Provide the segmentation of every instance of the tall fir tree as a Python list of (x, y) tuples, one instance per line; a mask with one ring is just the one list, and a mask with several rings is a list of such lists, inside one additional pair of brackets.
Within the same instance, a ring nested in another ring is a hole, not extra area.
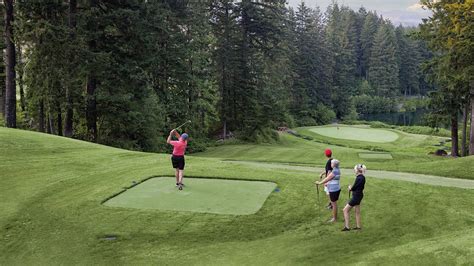
[(367, 79), (367, 75), (370, 61), (371, 54), (371, 50), (373, 45), (375, 36), (378, 30), (379, 24), (379, 19), (376, 13), (370, 12), (365, 16), (361, 32), (360, 38), (361, 52), (361, 58), (360, 62), (361, 76)]
[(384, 24), (380, 26), (375, 37), (371, 53), (370, 66), (368, 70), (368, 80), (375, 89), (377, 96), (393, 97), (399, 94), (399, 68), (397, 54), (398, 49), (396, 36), (392, 24), (386, 21)]
[(353, 11), (345, 7), (340, 8), (337, 4), (329, 7), (327, 14), (328, 18), (328, 22), (326, 30), (327, 38), (327, 42), (331, 56), (331, 61), (327, 64), (331, 69), (332, 101), (337, 118), (341, 119), (350, 113), (352, 108), (350, 100), (351, 93), (355, 91), (356, 86), (357, 64), (357, 30), (355, 26), (355, 17)]

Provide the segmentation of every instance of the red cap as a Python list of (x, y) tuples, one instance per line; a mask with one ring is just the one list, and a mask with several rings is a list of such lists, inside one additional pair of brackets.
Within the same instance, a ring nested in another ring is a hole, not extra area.
[(328, 157), (332, 156), (332, 151), (330, 149), (326, 149), (325, 151), (325, 155)]

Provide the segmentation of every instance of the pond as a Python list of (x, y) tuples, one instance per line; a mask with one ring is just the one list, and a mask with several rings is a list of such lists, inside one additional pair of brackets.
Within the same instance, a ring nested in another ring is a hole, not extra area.
[(378, 121), (383, 122), (388, 124), (404, 126), (423, 125), (423, 117), (425, 113), (426, 115), (427, 110), (418, 110), (414, 112), (395, 113), (391, 113), (369, 114), (360, 114), (359, 117), (360, 120), (371, 121)]

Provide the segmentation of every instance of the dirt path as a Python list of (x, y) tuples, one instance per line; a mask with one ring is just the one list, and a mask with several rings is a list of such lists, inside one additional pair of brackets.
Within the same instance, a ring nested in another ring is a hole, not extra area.
[[(365, 176), (383, 179), (398, 180), (437, 186), (452, 187), (468, 189), (474, 189), (474, 180), (461, 179), (419, 174), (378, 170), (368, 170)], [(321, 172), (323, 168), (304, 166), (291, 165), (287, 164), (255, 162), (247, 161), (222, 161), (228, 163), (262, 167), (270, 169), (280, 169), (311, 172)], [(351, 169), (341, 169), (343, 175), (353, 175), (353, 170)]]

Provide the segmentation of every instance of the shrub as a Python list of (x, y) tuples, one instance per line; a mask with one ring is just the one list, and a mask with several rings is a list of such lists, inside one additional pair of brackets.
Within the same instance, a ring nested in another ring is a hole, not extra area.
[(445, 137), (450, 137), (450, 131), (446, 129), (442, 128), (434, 128), (423, 126), (401, 126), (396, 128), (399, 130), (407, 133), (416, 134), (429, 135)]
[(397, 103), (394, 99), (376, 96), (371, 96), (363, 94), (364, 95), (359, 95), (351, 97), (352, 103), (354, 104), (355, 108), (358, 113), (366, 114), (383, 113), (387, 113), (394, 112), (398, 111)]
[(327, 124), (331, 122), (336, 118), (336, 114), (332, 109), (328, 107), (323, 104), (319, 103), (316, 108), (312, 113), (312, 116), (318, 125), (322, 125)]

